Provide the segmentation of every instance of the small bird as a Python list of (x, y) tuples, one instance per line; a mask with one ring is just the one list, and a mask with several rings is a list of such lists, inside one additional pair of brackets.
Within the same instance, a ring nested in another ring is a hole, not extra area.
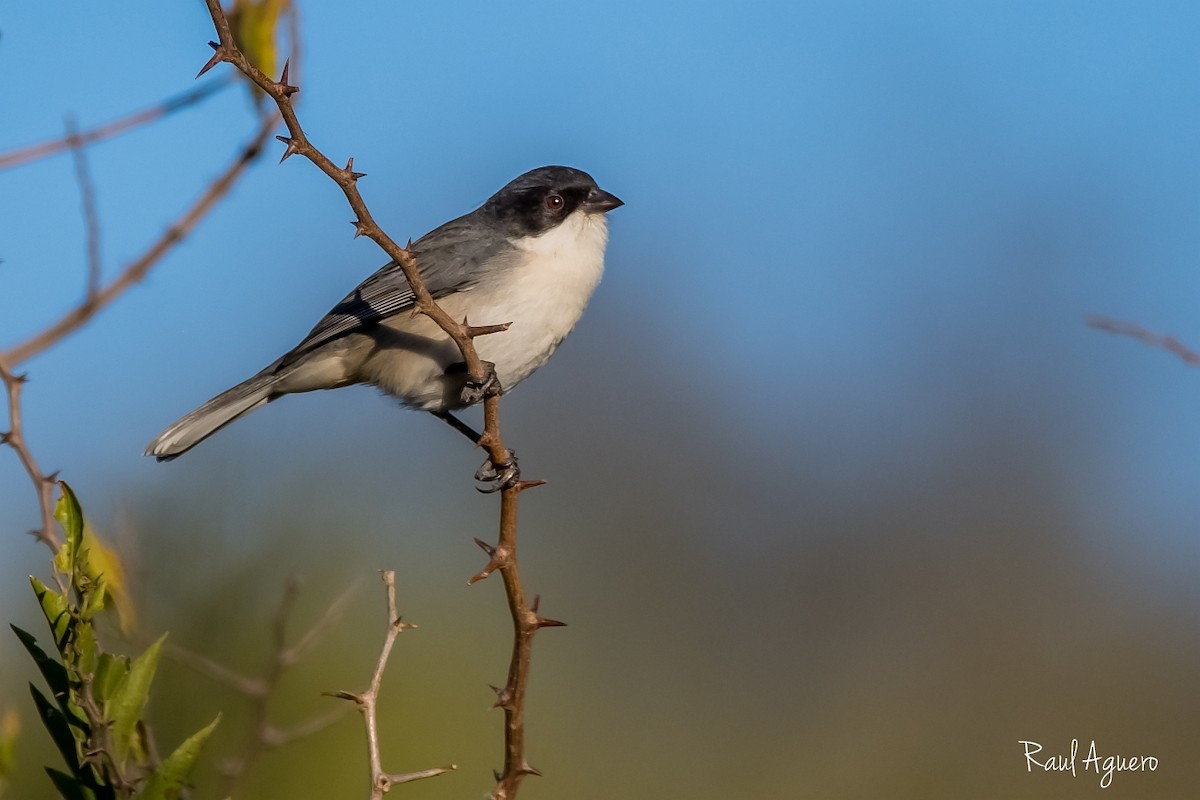
[[(602, 274), (607, 236), (606, 214), (624, 203), (599, 187), (588, 173), (564, 166), (546, 166), (527, 172), (506, 185), (477, 209), (431, 231), (411, 245), (419, 271), (435, 301), (453, 318), (476, 325), (511, 324), (508, 330), (475, 339), (479, 357), (493, 369), (499, 391), (508, 391), (543, 365), (578, 321)], [(257, 374), (217, 396), (173, 423), (148, 445), (145, 454), (164, 461), (175, 458), (242, 415), (287, 394), (363, 384), (374, 385), (410, 408), (431, 412), (477, 442), (480, 436), (449, 413), (480, 401), (490, 388), (471, 385), (458, 347), (429, 317), (414, 312), (415, 297), (398, 264), (391, 262), (375, 272), (324, 316), (297, 346)], [(515, 463), (482, 466), (476, 478), (508, 484), (515, 479)]]

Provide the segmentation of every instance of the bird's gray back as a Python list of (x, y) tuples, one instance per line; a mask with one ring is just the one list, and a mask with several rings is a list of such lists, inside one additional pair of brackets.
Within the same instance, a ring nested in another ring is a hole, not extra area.
[[(435, 300), (456, 292), (470, 290), (481, 281), (493, 276), (481, 271), (480, 266), (487, 265), (490, 270), (504, 269), (511, 260), (504, 257), (517, 251), (508, 240), (489, 226), (480, 209), (442, 225), (414, 242), (412, 246), (418, 270)], [(281, 359), (276, 368), (285, 367), (318, 348), (348, 334), (367, 329), (392, 316), (412, 309), (416, 298), (399, 265), (392, 261), (366, 279), (323, 317), (298, 346)]]

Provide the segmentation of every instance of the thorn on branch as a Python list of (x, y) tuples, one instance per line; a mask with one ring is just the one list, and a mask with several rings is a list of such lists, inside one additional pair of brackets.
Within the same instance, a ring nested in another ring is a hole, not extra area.
[(366, 173), (356, 172), (353, 170), (354, 158), (350, 157), (345, 168), (343, 169), (343, 173), (349, 180), (353, 182), (363, 177), (366, 177)]
[(489, 556), (489, 560), (483, 569), (471, 577), (468, 581), (468, 585), (473, 585), (478, 582), (487, 578), (497, 569), (504, 565), (507, 561), (508, 557), (507, 552), (489, 544), (478, 538), (474, 538), (475, 543)]
[(491, 560), (483, 569), (468, 579), (468, 585), (473, 585), (487, 578), (497, 569), (499, 565), (495, 560)]
[(361, 221), (356, 219), (351, 221), (351, 224), (355, 226), (354, 238), (358, 238), (367, 234), (369, 229), (369, 226)]
[(445, 767), (400, 774), (392, 774), (381, 776), (381, 788), (385, 792), (393, 785), (437, 776), (457, 769), (457, 764), (450, 764)]
[(279, 135), (274, 138), (286, 145), (285, 151), (281, 157), (279, 163), (283, 163), (285, 161), (292, 155), (298, 152), (298, 148), (293, 138)]
[(289, 97), (299, 91), (299, 87), (288, 84), (290, 58), (285, 61), (280, 79), (275, 85), (284, 97)]
[(353, 703), (361, 710), (365, 708), (365, 701), (362, 694), (343, 690), (337, 690), (339, 691), (325, 692), (321, 694), (334, 698), (348, 701)]
[(474, 326), (469, 325), (465, 316), (462, 323), (464, 334), (469, 338), (473, 338), (507, 331), (513, 323), (509, 322), (493, 325)]
[(538, 613), (540, 602), (540, 594), (535, 596), (529, 610), (534, 617), (537, 628), (554, 627), (565, 627), (567, 623), (554, 619), (543, 617)]
[(208, 45), (215, 51), (213, 56), (209, 60), (200, 70), (194, 78), (198, 79), (218, 64), (229, 60), (229, 53), (217, 42), (209, 41)]

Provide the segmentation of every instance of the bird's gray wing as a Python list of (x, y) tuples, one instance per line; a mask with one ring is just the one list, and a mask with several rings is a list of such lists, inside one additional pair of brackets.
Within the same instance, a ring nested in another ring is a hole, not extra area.
[[(470, 289), (479, 281), (481, 264), (497, 263), (496, 258), (513, 247), (504, 237), (477, 223), (474, 212), (443, 225), (419, 239), (412, 245), (417, 267), (434, 299)], [(279, 367), (285, 367), (323, 345), (348, 334), (369, 328), (388, 318), (414, 307), (415, 296), (399, 265), (392, 261), (366, 279), (323, 317), (298, 346), (281, 359)]]

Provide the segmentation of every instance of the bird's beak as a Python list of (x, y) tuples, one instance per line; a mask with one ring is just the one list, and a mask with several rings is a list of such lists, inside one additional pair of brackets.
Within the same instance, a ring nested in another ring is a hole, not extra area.
[(610, 193), (596, 187), (591, 189), (583, 204), (584, 210), (589, 213), (605, 213), (623, 205), (623, 201)]

